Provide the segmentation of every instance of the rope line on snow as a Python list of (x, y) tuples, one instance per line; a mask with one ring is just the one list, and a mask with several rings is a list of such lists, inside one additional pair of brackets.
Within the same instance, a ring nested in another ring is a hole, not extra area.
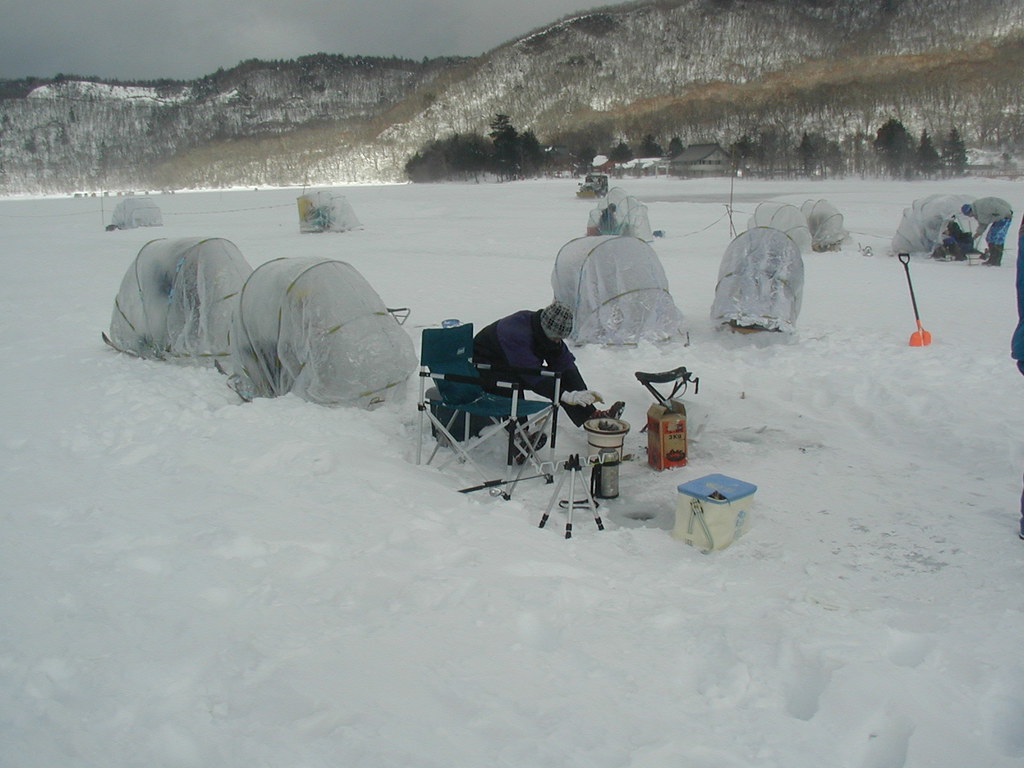
[(19, 219), (49, 219), (75, 216), (94, 215), (99, 211), (95, 210), (73, 213), (53, 215), (24, 215), (0, 214), (0, 218)]
[(687, 237), (691, 235), (698, 234), (707, 230), (711, 228), (716, 225), (729, 215), (728, 211), (717, 219), (706, 226), (700, 229), (691, 232), (685, 233), (680, 237)]
[(171, 212), (165, 215), (171, 216), (186, 215), (209, 215), (221, 213), (229, 213), (262, 210), (266, 210), (282, 208), (289, 208), (294, 207), (294, 204), (280, 204), (278, 205), (253, 207), (249, 208), (244, 208), (209, 211), (197, 211)]
[[(224, 213), (228, 213), (285, 208), (291, 208), (294, 204), (281, 204), (269, 206), (207, 211), (190, 211), (161, 213), (165, 216), (200, 215), (210, 215)], [(30, 214), (20, 215), (0, 213), (0, 218), (15, 219), (49, 219), (78, 216), (93, 215), (98, 212), (98, 208), (85, 211), (52, 215), (36, 215)]]

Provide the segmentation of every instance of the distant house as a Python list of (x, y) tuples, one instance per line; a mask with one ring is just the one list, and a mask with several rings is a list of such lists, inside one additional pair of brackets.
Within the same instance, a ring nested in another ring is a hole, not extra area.
[(671, 160), (670, 166), (672, 175), (687, 177), (714, 176), (729, 175), (732, 171), (731, 159), (726, 151), (716, 143), (691, 145)]
[(651, 158), (637, 158), (624, 163), (620, 163), (616, 166), (617, 170), (636, 177), (649, 176), (664, 175), (668, 173), (668, 165), (666, 161), (659, 157)]

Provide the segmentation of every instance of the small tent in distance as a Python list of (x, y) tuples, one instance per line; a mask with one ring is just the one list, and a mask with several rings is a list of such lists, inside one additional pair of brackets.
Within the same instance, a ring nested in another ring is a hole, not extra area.
[(748, 223), (748, 229), (759, 227), (770, 227), (783, 232), (789, 236), (798, 247), (802, 254), (812, 250), (812, 238), (806, 217), (796, 206), (787, 203), (773, 202), (762, 202), (756, 208)]
[(893, 254), (907, 253), (912, 255), (931, 254), (942, 241), (944, 231), (949, 221), (955, 221), (960, 228), (967, 232), (973, 232), (973, 222), (960, 210), (964, 204), (973, 202), (973, 197), (957, 194), (936, 194), (915, 200), (909, 208), (905, 208), (900, 222), (891, 244)]
[(111, 222), (107, 230), (120, 230), (144, 227), (162, 226), (163, 222), (161, 210), (154, 201), (147, 197), (127, 197), (120, 201), (113, 212)]
[(784, 232), (768, 227), (755, 227), (737, 236), (726, 249), (720, 267), (711, 313), (712, 322), (743, 332), (758, 331), (793, 332), (800, 312), (804, 279), (804, 266), (799, 247)]
[(155, 239), (142, 247), (124, 276), (116, 298), (108, 336), (104, 337), (111, 346), (138, 357), (190, 361), (207, 361), (228, 356), (228, 340), (234, 303), (252, 269), (233, 242), (219, 238)]
[(801, 211), (805, 218), (807, 226), (811, 236), (812, 248), (815, 252), (835, 251), (840, 249), (842, 242), (850, 235), (845, 228), (844, 217), (832, 203), (822, 199), (814, 201), (808, 199), (801, 207)]
[(232, 326), (230, 365), (225, 367), (231, 385), (246, 401), (258, 397), (276, 397), (292, 393), (307, 401), (326, 405), (351, 404), (369, 408), (384, 402), (413, 372), (417, 363), (412, 340), (362, 275), (346, 262), (315, 258), (270, 260), (253, 271), (241, 291)]
[(305, 233), (334, 232), (345, 232), (362, 226), (345, 196), (329, 191), (315, 191), (304, 194), (297, 198), (297, 202), (300, 224), (300, 232)]
[(635, 237), (647, 242), (653, 241), (653, 234), (649, 223), (647, 207), (618, 187), (613, 187), (607, 194), (604, 200), (590, 213), (587, 229), (587, 235), (623, 235)]
[(594, 343), (614, 345), (635, 344), (642, 340), (665, 341), (682, 334), (683, 317), (670, 294), (664, 270), (654, 250), (648, 243), (631, 236), (588, 236), (574, 239), (563, 246), (557, 255), (552, 275), (554, 298), (573, 308), (575, 320), (570, 341), (577, 344)]

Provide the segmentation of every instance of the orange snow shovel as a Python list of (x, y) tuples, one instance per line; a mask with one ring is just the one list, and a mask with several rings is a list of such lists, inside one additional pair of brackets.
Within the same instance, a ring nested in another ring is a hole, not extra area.
[(901, 253), (897, 257), (905, 269), (917, 326), (918, 330), (911, 334), (909, 345), (917, 347), (930, 345), (932, 340), (930, 332), (923, 329), (919, 315), (909, 269), (909, 254)]

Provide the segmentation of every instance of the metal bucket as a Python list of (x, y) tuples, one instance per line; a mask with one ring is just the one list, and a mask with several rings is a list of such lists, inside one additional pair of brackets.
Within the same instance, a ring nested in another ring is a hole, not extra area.
[(617, 498), (619, 494), (618, 471), (622, 456), (624, 440), (630, 429), (629, 423), (619, 419), (607, 418), (597, 418), (586, 421), (583, 426), (587, 434), (590, 451), (590, 460), (593, 464), (591, 483), (592, 495), (596, 498)]

